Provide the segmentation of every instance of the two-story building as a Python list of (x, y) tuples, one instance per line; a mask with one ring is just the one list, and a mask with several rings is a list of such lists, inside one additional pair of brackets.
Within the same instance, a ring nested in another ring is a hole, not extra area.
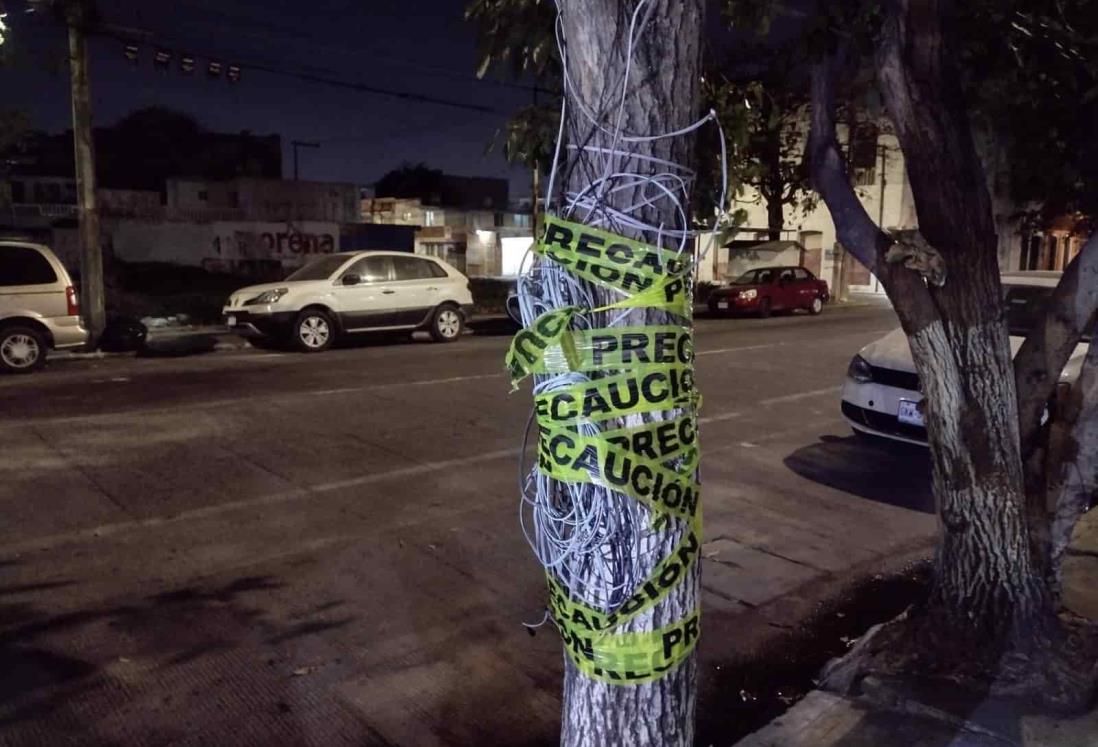
[[(851, 149), (848, 127), (839, 126), (839, 141), (852, 154), (860, 153), (860, 160), (852, 158), (849, 167), (855, 191), (869, 215), (885, 230), (918, 228), (918, 216), (899, 143), (886, 124), (870, 129), (872, 142)], [(1005, 197), (1006, 190), (994, 163), (988, 169), (993, 208), (999, 243), (999, 263), (1002, 270), (1033, 269), (1062, 270), (1080, 249), (1085, 238), (1075, 229), (1079, 219), (1066, 216), (1039, 230), (1026, 227), (1017, 220), (1018, 207)], [(827, 206), (820, 199), (813, 209), (805, 212), (786, 206), (780, 242), (798, 244), (804, 264), (836, 288), (847, 288), (855, 292), (883, 293), (880, 285), (867, 269), (842, 250)], [(729, 243), (709, 251), (700, 276), (720, 280), (740, 268), (752, 242), (768, 242), (767, 205), (758, 194), (749, 190), (731, 206), (746, 211), (746, 219)], [(704, 249), (712, 241), (703, 238), (698, 245)], [(865, 137), (866, 129), (861, 127), (859, 137)]]
[(508, 182), (503, 179), (441, 175), (438, 189), (429, 194), (396, 197), (381, 195), (365, 198), (361, 201), (361, 217), (365, 223), (415, 227), (415, 252), (444, 259), (468, 275), (514, 277), (532, 244), (532, 215), (529, 210), (508, 202)]

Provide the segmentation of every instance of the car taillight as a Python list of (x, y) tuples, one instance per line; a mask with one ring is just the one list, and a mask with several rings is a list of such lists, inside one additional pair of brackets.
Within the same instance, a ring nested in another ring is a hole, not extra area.
[(80, 308), (79, 305), (79, 300), (76, 288), (70, 285), (66, 287), (67, 315), (71, 316), (75, 316), (79, 315)]

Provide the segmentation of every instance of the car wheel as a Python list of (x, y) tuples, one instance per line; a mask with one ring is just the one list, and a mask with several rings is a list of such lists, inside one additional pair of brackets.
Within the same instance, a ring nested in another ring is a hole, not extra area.
[(293, 343), (300, 350), (304, 352), (318, 352), (328, 349), (334, 341), (336, 332), (334, 323), (328, 313), (320, 309), (305, 309), (296, 318), (293, 328)]
[(9, 326), (0, 330), (0, 369), (12, 373), (29, 373), (41, 367), (45, 362), (47, 355), (47, 344), (44, 335), (34, 328), (25, 326)]
[(818, 315), (822, 313), (823, 309), (823, 300), (819, 296), (815, 296), (808, 308), (809, 313), (813, 315)]
[(771, 303), (769, 298), (765, 298), (760, 301), (758, 313), (759, 318), (764, 319), (771, 317)]
[(464, 325), (464, 321), (459, 310), (452, 306), (446, 305), (436, 309), (430, 325), (430, 333), (433, 339), (438, 342), (453, 342), (461, 336)]

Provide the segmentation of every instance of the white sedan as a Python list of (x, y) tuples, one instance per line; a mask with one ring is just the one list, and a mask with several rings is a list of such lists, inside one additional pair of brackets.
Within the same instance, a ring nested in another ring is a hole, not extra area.
[[(880, 339), (864, 347), (851, 361), (841, 395), (842, 414), (857, 434), (877, 437), (926, 446), (927, 434), (921, 405), (923, 395), (906, 336), (901, 329), (897, 329)], [(1017, 353), (1041, 311), (1045, 300), (1059, 282), (1061, 272), (1030, 272), (1003, 273), (1002, 280), (1005, 297), (1012, 355)], [(1077, 346), (1061, 374), (1061, 382), (1073, 382), (1079, 375), (1084, 358), (1089, 347), (1090, 330), (1085, 340)]]

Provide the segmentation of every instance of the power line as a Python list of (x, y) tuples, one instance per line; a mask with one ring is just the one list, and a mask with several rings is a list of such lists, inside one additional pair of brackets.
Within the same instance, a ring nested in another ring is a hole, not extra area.
[[(258, 62), (252, 62), (235, 56), (195, 49), (192, 45), (176, 43), (168, 46), (186, 47), (187, 51), (209, 58), (222, 59), (233, 59), (246, 68), (274, 75), (292, 78), (360, 92), (389, 97), (412, 102), (446, 106), (486, 114), (500, 114), (504, 113), (491, 107), (406, 91), (391, 89), (353, 81), (349, 81), (312, 73), (297, 71)], [(143, 29), (126, 28), (112, 25), (102, 25), (88, 32), (96, 36), (110, 38), (124, 43), (147, 42), (156, 39), (179, 42), (167, 36)]]
[[(283, 37), (322, 43), (326, 52), (334, 51), (338, 53), (360, 57), (364, 54), (364, 50), (352, 47), (296, 29), (272, 23), (250, 16), (239, 15), (208, 7), (203, 14), (213, 15), (239, 27), (246, 28), (254, 32), (249, 36), (276, 40), (271, 31)], [(370, 62), (385, 61), (392, 62), (405, 69), (417, 71), (422, 74), (462, 81), (468, 83), (485, 84), (525, 91), (537, 89), (541, 92), (559, 94), (559, 92), (543, 88), (534, 83), (529, 84), (517, 83), (491, 78), (482, 78), (474, 75), (457, 73), (450, 69), (368, 51)], [(266, 33), (257, 29), (269, 29)], [(193, 19), (196, 25), (202, 22)]]

